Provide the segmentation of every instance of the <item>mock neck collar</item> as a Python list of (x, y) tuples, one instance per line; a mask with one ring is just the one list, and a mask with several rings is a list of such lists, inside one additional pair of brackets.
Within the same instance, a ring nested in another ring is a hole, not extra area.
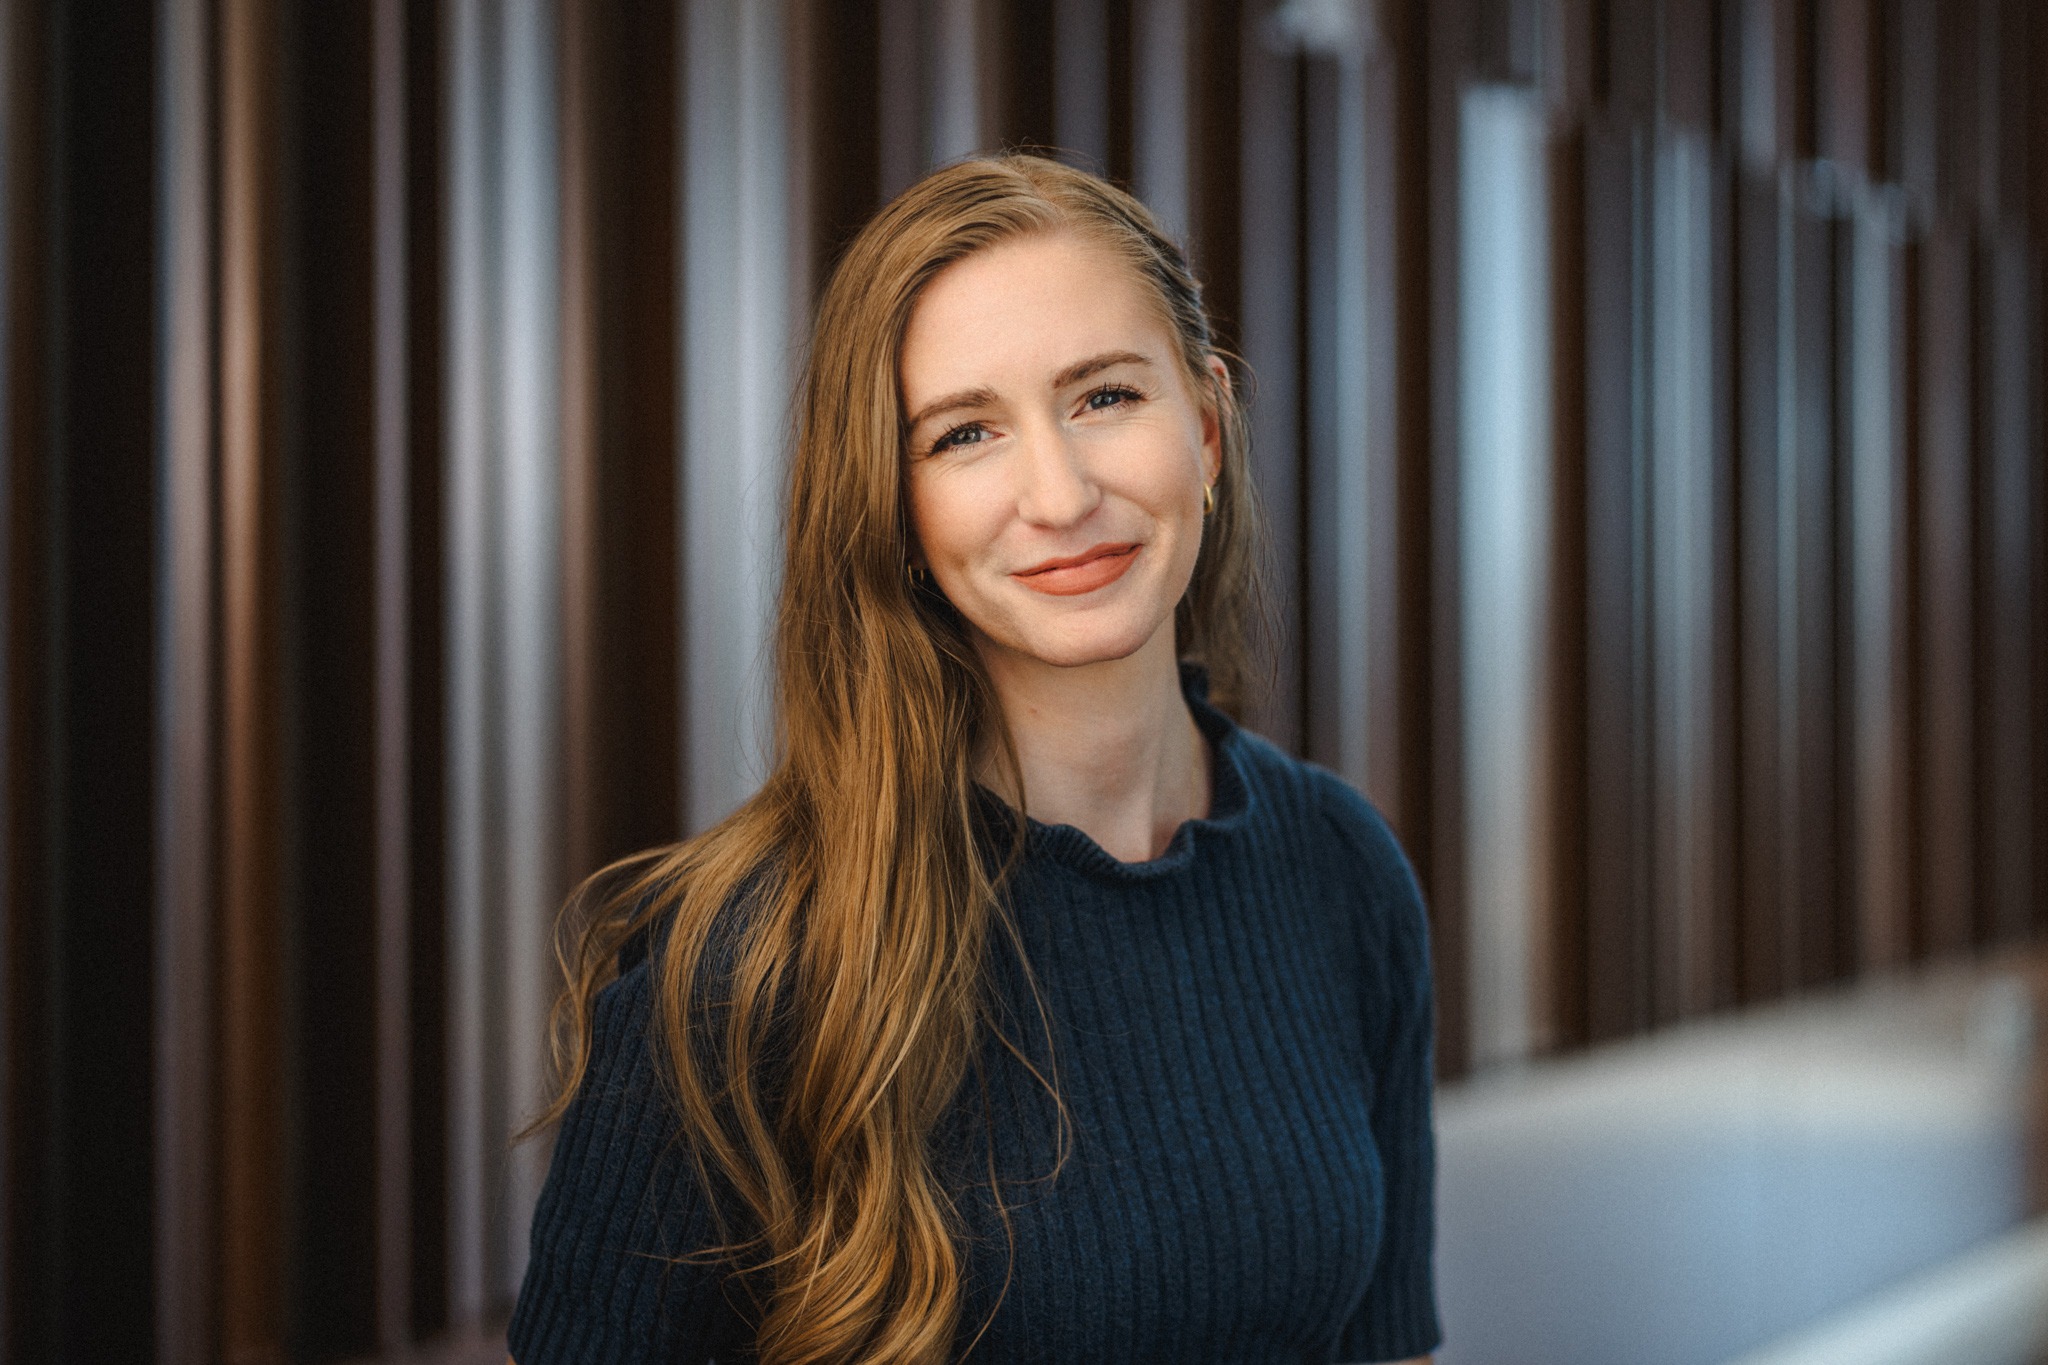
[[(1234, 720), (1208, 701), (1208, 677), (1203, 666), (1183, 660), (1179, 666), (1182, 692), (1198, 729), (1211, 747), (1211, 806), (1207, 815), (1181, 822), (1163, 852), (1151, 859), (1129, 863), (1116, 858), (1079, 827), (1064, 823), (1050, 824), (1026, 816), (1028, 856), (1070, 868), (1098, 880), (1119, 883), (1137, 883), (1181, 873), (1194, 863), (1202, 846), (1242, 826), (1250, 807), (1250, 790), (1243, 773), (1240, 749), (1241, 733)], [(976, 784), (976, 790), (1001, 829), (1016, 818), (1017, 811), (989, 788)]]

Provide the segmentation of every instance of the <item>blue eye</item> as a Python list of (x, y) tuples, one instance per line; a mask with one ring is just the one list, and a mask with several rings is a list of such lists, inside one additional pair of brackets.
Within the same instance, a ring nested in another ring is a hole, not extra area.
[(958, 446), (978, 443), (987, 434), (985, 428), (978, 421), (957, 426), (945, 432), (933, 442), (931, 450), (934, 454)]
[(1098, 411), (1126, 402), (1140, 400), (1143, 395), (1131, 388), (1113, 385), (1107, 386), (1090, 393), (1084, 401), (1084, 405), (1087, 410)]

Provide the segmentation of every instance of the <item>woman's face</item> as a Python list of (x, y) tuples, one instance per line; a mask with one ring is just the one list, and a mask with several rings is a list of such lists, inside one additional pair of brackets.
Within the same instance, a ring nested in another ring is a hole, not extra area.
[(1173, 610), (1190, 581), (1200, 544), (1204, 487), (1216, 479), (1221, 456), (1218, 422), (1187, 381), (1176, 340), (1133, 270), (1108, 249), (1077, 235), (1050, 232), (1006, 241), (954, 262), (929, 281), (908, 321), (901, 357), (901, 395), (910, 421), (906, 460), (916, 559), (979, 635), (978, 645), (1060, 667), (1128, 658), (1165, 630), (1170, 651)]

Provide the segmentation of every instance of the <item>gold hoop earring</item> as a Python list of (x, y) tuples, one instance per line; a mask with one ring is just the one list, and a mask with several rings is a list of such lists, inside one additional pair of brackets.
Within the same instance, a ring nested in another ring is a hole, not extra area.
[(907, 576), (913, 588), (922, 588), (928, 581), (929, 576), (926, 571), (914, 563), (906, 561)]
[(1205, 518), (1213, 514), (1215, 510), (1215, 496), (1213, 484), (1205, 484), (1204, 491), (1204, 514)]

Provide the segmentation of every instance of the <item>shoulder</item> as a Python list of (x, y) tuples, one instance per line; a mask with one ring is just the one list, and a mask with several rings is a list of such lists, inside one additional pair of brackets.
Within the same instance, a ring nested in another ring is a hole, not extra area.
[(653, 992), (649, 965), (643, 958), (599, 990), (592, 1011), (587, 1064), (564, 1125), (633, 1126), (652, 1120), (666, 1128), (668, 1122), (656, 1076), (652, 1043), (653, 1021)]
[(1332, 861), (1349, 877), (1365, 877), (1380, 891), (1419, 899), (1412, 867), (1391, 827), (1377, 807), (1340, 775), (1316, 763), (1294, 756), (1253, 731), (1238, 728), (1232, 734), (1233, 753), (1256, 800), (1268, 808), (1273, 818), (1334, 855)]
[(1412, 866), (1392, 829), (1378, 808), (1352, 785), (1334, 772), (1313, 764), (1306, 764), (1322, 826), (1350, 859), (1357, 873), (1369, 879), (1380, 891), (1420, 902), (1420, 896)]
[(1406, 958), (1427, 956), (1427, 919), (1418, 879), (1395, 833), (1379, 809), (1344, 778), (1317, 763), (1292, 756), (1262, 737), (1242, 729), (1236, 734), (1237, 753), (1249, 784), (1255, 788), (1284, 843), (1305, 853), (1318, 884), (1335, 902), (1351, 905), (1378, 951)]

